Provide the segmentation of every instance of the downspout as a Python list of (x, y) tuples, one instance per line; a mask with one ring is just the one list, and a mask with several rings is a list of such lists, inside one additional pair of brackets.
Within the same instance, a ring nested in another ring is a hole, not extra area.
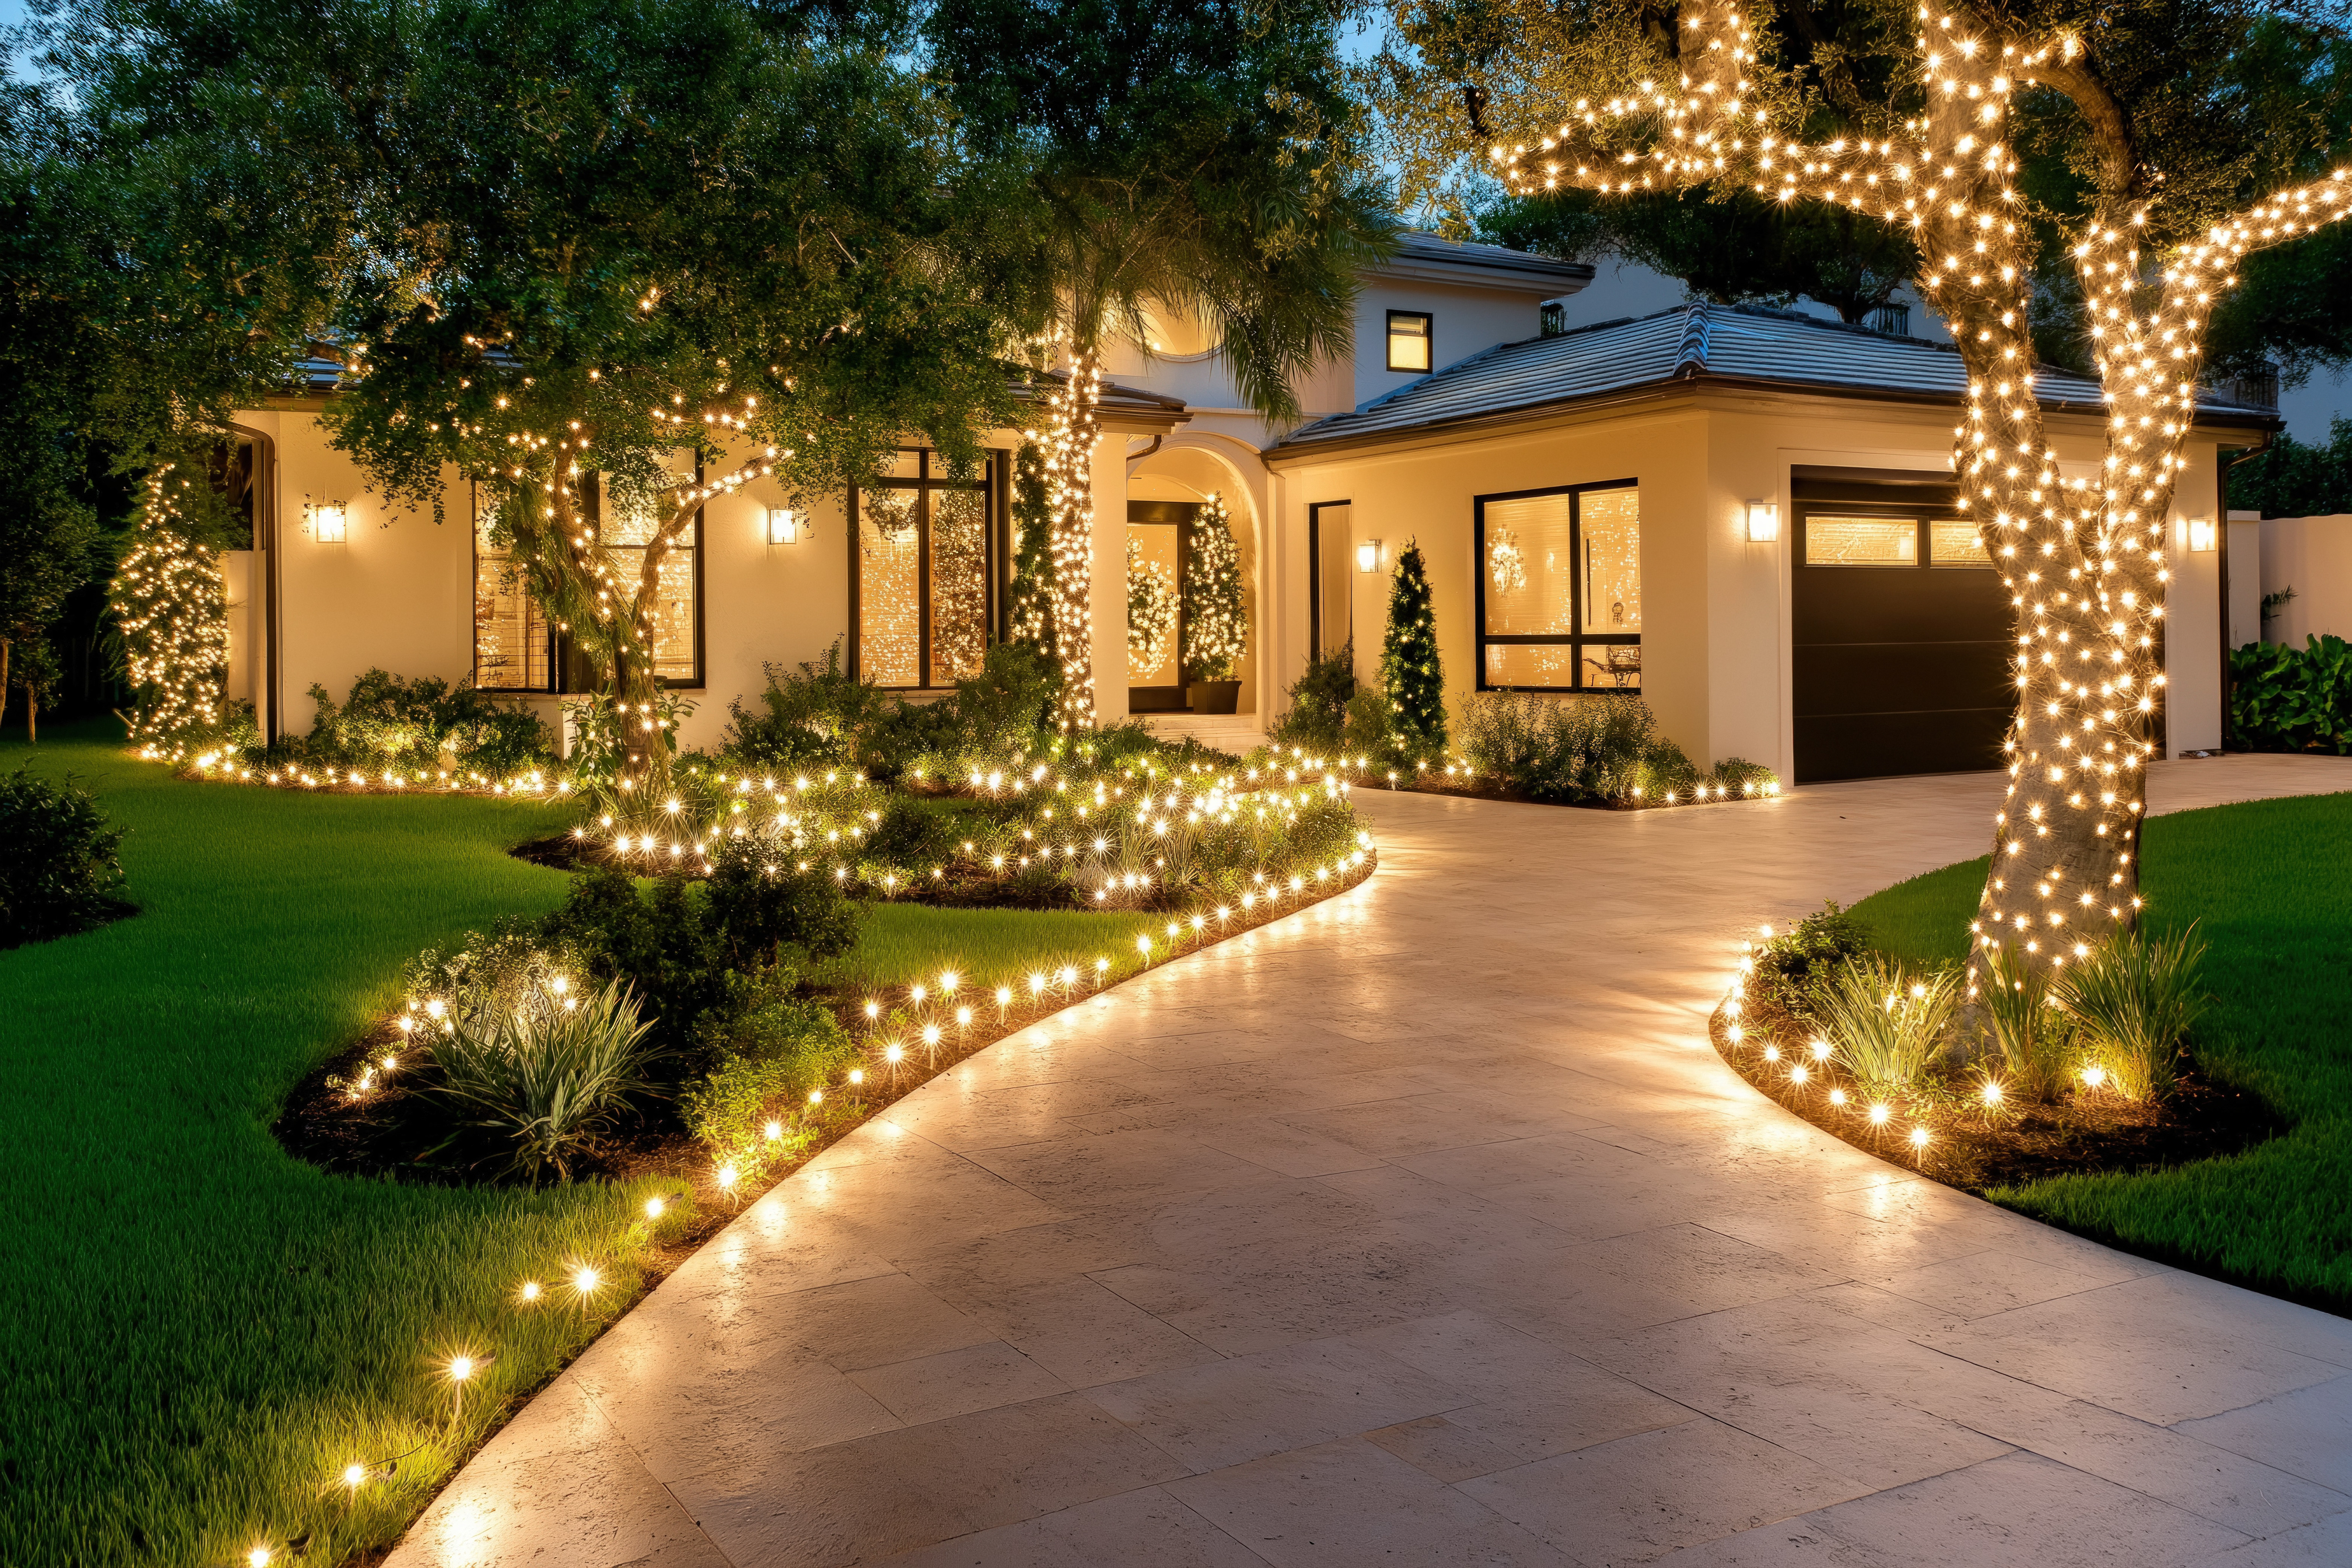
[[(2267, 453), (2275, 440), (2275, 432), (2263, 432), (2260, 445), (2243, 451), (2229, 462), (2217, 466), (2217, 496), (2221, 629), (2220, 645), (2220, 681), (2221, 732), (2221, 754), (2227, 755), (2230, 731), (2231, 681), (2230, 657), (2234, 639), (2231, 624), (2230, 515), (2227, 496), (2229, 475), (2237, 466)], [(2263, 637), (2258, 609), (2257, 641)]]
[(1139, 451), (1130, 451), (1125, 454), (1125, 461), (1131, 465), (1145, 459), (1160, 449), (1165, 438), (1164, 433), (1152, 436), (1148, 445)]

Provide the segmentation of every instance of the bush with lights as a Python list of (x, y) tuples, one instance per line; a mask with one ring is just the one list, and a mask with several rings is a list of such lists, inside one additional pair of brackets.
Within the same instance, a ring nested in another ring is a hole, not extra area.
[(1409, 542), (1399, 555), (1392, 575), (1381, 669), (1382, 690), (1389, 702), (1391, 743), (1397, 755), (1412, 762), (1443, 757), (1447, 752), (1447, 723), (1442, 664), (1424, 560), (1416, 543)]
[(194, 498), (191, 480), (173, 464), (160, 467), (146, 481), (130, 549), (115, 575), (109, 598), (121, 633), (133, 699), (128, 737), (144, 756), (177, 762), (191, 754), (191, 742), (213, 734), (225, 719), (224, 689), (229, 661), (226, 591), (218, 553), (203, 542), (201, 527), (183, 505)]
[(1182, 582), (1183, 631), (1182, 662), (1184, 677), (1192, 681), (1221, 681), (1234, 679), (1247, 647), (1248, 627), (1246, 590), (1228, 507), (1220, 495), (1211, 494), (1193, 521)]

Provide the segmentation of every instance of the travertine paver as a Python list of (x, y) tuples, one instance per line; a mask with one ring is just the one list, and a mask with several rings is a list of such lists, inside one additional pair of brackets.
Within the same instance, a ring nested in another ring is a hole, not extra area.
[[(1743, 931), (1980, 851), (1999, 780), (1979, 776), (1808, 788), (1775, 803), (1633, 816), (1367, 795), (1384, 859), (1367, 886), (1021, 1032), (909, 1098), (752, 1206), (521, 1413), (429, 1510), (394, 1563), (743, 1568), (835, 1564), (2339, 1564), (2352, 1561), (2352, 1324), (2078, 1241), (1880, 1163), (1765, 1103), (1717, 1061), (1703, 1030)], [(2352, 786), (2352, 763), (2235, 757), (2161, 766), (2152, 794), (2158, 809)]]

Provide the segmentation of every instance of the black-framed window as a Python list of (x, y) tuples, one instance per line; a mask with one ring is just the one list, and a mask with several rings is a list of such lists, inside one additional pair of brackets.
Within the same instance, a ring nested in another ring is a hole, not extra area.
[(1552, 690), (1636, 690), (1642, 684), (1639, 490), (1634, 480), (1479, 497), (1476, 501), (1478, 684), (1480, 689)]
[(1808, 510), (1801, 542), (1802, 563), (1809, 567), (1927, 567), (1933, 569), (1991, 569), (1994, 564), (1973, 519), (1858, 510), (1849, 511)]
[(1352, 547), (1352, 503), (1349, 500), (1314, 503), (1309, 506), (1308, 546), (1311, 654), (1316, 657), (1328, 656), (1349, 645), (1352, 639), (1352, 585), (1349, 574)]
[(939, 689), (979, 672), (1001, 616), (1003, 489), (1010, 466), (1005, 454), (991, 452), (977, 478), (952, 480), (940, 454), (919, 447), (897, 453), (886, 474), (850, 493), (852, 667), (858, 677), (884, 689)]
[[(491, 691), (556, 693), (592, 689), (596, 675), (562, 629), (550, 622), (529, 587), (526, 565), (495, 542), (496, 508), (484, 506), (476, 486), (474, 543), (474, 677), (476, 687)], [(666, 686), (698, 689), (704, 683), (702, 513), (701, 509), (662, 557), (655, 607), (654, 658), (656, 678)], [(582, 507), (607, 550), (625, 591), (634, 594), (661, 506), (659, 495), (610, 505), (597, 476), (591, 475), (582, 486)], [(689, 452), (670, 465), (676, 482), (701, 482), (702, 469)]]
[(1433, 368), (1433, 321), (1431, 313), (1391, 310), (1386, 312), (1386, 367), (1389, 371), (1425, 374)]

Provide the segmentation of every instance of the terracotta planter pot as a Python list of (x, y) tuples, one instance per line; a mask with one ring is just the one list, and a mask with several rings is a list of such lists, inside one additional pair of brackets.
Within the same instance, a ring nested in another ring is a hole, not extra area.
[(1202, 714), (1233, 714), (1236, 712), (1241, 682), (1236, 680), (1194, 681), (1188, 686), (1188, 706), (1192, 712)]

